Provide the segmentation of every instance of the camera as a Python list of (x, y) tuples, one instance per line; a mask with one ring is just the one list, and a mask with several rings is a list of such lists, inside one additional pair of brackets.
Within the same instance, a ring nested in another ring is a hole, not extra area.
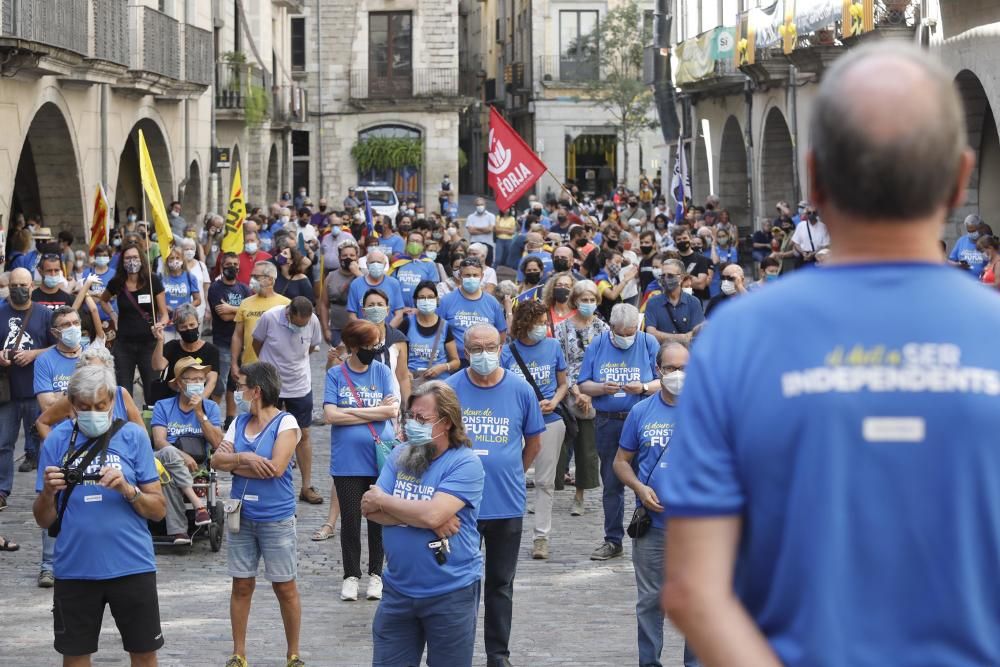
[(59, 471), (63, 473), (65, 481), (69, 485), (77, 485), (81, 484), (85, 481), (97, 481), (101, 479), (101, 474), (85, 474), (85, 469), (77, 468), (64, 467)]
[(443, 538), (439, 540), (432, 541), (427, 544), (428, 548), (432, 550), (437, 563), (442, 566), (447, 563), (447, 556), (450, 551), (449, 543), (447, 538)]

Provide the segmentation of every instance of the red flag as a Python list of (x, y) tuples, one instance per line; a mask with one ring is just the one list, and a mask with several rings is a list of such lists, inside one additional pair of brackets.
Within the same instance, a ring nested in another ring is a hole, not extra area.
[(488, 183), (493, 190), (498, 207), (502, 211), (506, 211), (534, 184), (547, 169), (545, 165), (495, 108), (491, 107), (489, 139), (487, 159)]

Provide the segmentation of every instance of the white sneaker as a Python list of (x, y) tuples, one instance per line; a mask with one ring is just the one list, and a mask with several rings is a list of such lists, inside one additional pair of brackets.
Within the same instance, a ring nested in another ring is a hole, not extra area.
[(341, 600), (346, 601), (357, 601), (358, 597), (359, 579), (356, 577), (349, 577), (344, 579), (341, 594)]
[(383, 587), (382, 578), (378, 575), (373, 575), (369, 575), (369, 581), (366, 596), (368, 600), (381, 600), (382, 598)]

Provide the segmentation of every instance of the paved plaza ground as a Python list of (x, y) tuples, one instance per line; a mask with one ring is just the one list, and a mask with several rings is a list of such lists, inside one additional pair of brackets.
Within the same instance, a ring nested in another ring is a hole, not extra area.
[[(599, 489), (588, 492), (584, 517), (571, 517), (572, 490), (556, 492), (550, 558), (547, 562), (530, 560), (532, 515), (525, 516), (522, 553), (515, 585), (512, 663), (518, 667), (546, 667), (559, 665), (622, 666), (637, 664), (635, 617), (635, 584), (627, 542), (625, 557), (602, 563), (589, 561), (589, 554), (603, 536)], [(214, 555), (204, 540), (189, 548), (157, 550), (160, 607), (166, 644), (158, 656), (163, 667), (221, 667), (231, 650), (228, 610), (230, 581), (226, 573), (225, 549)], [(298, 503), (299, 583), (303, 601), (302, 656), (309, 666), (333, 667), (370, 665), (372, 648), (371, 623), (377, 602), (341, 602), (339, 596), (342, 574), (339, 536), (322, 543), (308, 539), (326, 518), (327, 505), (314, 506)], [(18, 472), (9, 508), (0, 514), (0, 532), (23, 545), (19, 552), (0, 554), (0, 579), (5, 616), (4, 631), (0, 633), (0, 667), (39, 667), (61, 664), (52, 647), (51, 590), (36, 588), (41, 535), (31, 516), (34, 476)], [(278, 606), (266, 581), (260, 578), (251, 614), (248, 649), (251, 666), (284, 666), (284, 642)], [(106, 611), (99, 653), (94, 658), (95, 667), (116, 667), (128, 664), (110, 614)], [(312, 427), (317, 487), (328, 497), (329, 427)], [(681, 665), (681, 638), (667, 623), (663, 664)], [(313, 362), (314, 395), (322, 396), (324, 354), (316, 353)], [(475, 665), (484, 665), (481, 608)]]

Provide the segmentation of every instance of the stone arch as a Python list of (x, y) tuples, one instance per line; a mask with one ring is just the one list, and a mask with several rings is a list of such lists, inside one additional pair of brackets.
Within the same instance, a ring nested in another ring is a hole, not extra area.
[[(966, 68), (957, 75), (955, 82), (961, 96), (965, 112), (969, 144), (976, 154), (976, 167), (971, 174), (964, 206), (957, 210), (954, 217), (960, 222), (969, 213), (979, 214), (995, 231), (1000, 230), (1000, 218), (995, 217), (1000, 209), (1000, 158), (1000, 138), (995, 115), (983, 86), (976, 74)], [(965, 233), (964, 228), (957, 233)]]
[(267, 166), (265, 190), (267, 202), (274, 202), (278, 201), (280, 184), (278, 148), (276, 144), (272, 144), (270, 148)]
[(754, 228), (754, 222), (750, 216), (748, 200), (748, 181), (746, 148), (741, 127), (735, 116), (730, 115), (726, 121), (721, 134), (718, 192), (722, 206), (729, 211), (730, 219), (741, 228)]
[(197, 160), (192, 160), (188, 168), (183, 190), (183, 194), (181, 201), (183, 214), (186, 220), (190, 223), (194, 223), (201, 219), (204, 212), (202, 205), (202, 187), (200, 167)]
[[(399, 168), (393, 168), (378, 170), (372, 169), (365, 173), (358, 171), (358, 182), (385, 182), (394, 188), (400, 201), (410, 198), (421, 200), (422, 180), (422, 168), (417, 165), (406, 165)], [(422, 143), (422, 150), (426, 152), (425, 140), (426, 136), (424, 129), (417, 124), (393, 121), (391, 122), (373, 123), (359, 129), (358, 134), (358, 141), (363, 141), (369, 137), (392, 137), (415, 138), (420, 139)]]
[(41, 216), (42, 225), (51, 229), (54, 235), (62, 230), (71, 231), (81, 241), (87, 238), (88, 230), (75, 136), (70, 126), (68, 117), (56, 102), (46, 100), (35, 111), (24, 137), (15, 173), (9, 215), (11, 220), (19, 214)]
[(793, 162), (795, 155), (790, 132), (784, 116), (777, 107), (772, 107), (766, 116), (761, 137), (761, 157), (759, 170), (761, 199), (757, 207), (759, 214), (763, 216), (772, 216), (775, 204), (780, 200), (789, 201), (794, 212), (797, 202), (793, 201), (796, 193)]
[(172, 166), (167, 138), (159, 123), (152, 118), (147, 116), (138, 120), (130, 130), (120, 155), (115, 193), (115, 215), (119, 222), (123, 221), (127, 208), (132, 207), (137, 210), (140, 219), (151, 219), (150, 211), (143, 212), (144, 199), (139, 168), (139, 129), (143, 132), (162, 198), (166, 207), (175, 198), (174, 181)]

